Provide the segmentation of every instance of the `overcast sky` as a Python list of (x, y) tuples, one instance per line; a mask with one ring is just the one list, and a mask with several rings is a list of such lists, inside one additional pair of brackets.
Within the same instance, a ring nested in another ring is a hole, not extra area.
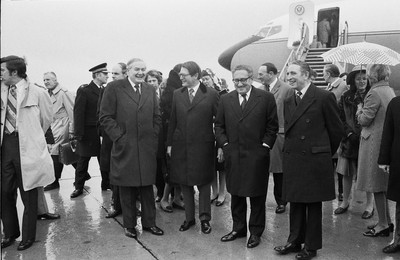
[[(109, 69), (118, 62), (125, 62), (134, 57), (142, 58), (147, 64), (148, 69), (158, 69), (167, 77), (169, 72), (175, 64), (190, 60), (196, 61), (203, 68), (209, 67), (215, 71), (219, 77), (225, 78), (230, 82), (232, 75), (218, 64), (218, 57), (225, 49), (253, 34), (270, 20), (288, 12), (288, 7), (294, 0), (144, 0), (59, 0), (13, 1), (1, 0), (1, 56), (13, 54), (26, 57), (28, 65), (28, 75), (31, 81), (42, 84), (43, 72), (54, 71), (58, 76), (59, 82), (68, 89), (75, 90), (83, 83), (89, 83), (91, 79), (90, 68), (107, 61)], [(332, 0), (315, 0), (315, 4), (332, 2)]]

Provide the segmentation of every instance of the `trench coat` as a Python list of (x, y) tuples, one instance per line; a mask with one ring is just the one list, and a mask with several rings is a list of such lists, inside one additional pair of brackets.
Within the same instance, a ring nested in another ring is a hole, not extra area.
[(292, 89), (284, 82), (278, 79), (275, 85), (270, 91), (274, 96), (276, 102), (278, 119), (279, 125), (279, 129), (275, 143), (270, 153), (270, 163), (269, 172), (278, 173), (283, 173), (282, 164), (283, 155), (282, 151), (284, 142), (284, 100), (294, 93), (293, 89)]
[(393, 201), (400, 202), (400, 135), (400, 97), (394, 97), (388, 105), (383, 129), (382, 138), (380, 149), (380, 152), (378, 160), (378, 164), (383, 165), (390, 165), (390, 170), (388, 186), (387, 193), (387, 198)]
[[(45, 90), (30, 83), (26, 80), (22, 80), (18, 83), (23, 85), (17, 88), (17, 118), (16, 118), (19, 137), (19, 147), (23, 187), (25, 191), (50, 184), (55, 181), (54, 173), (53, 162), (47, 147), (45, 137), (45, 133), (50, 126), (53, 117), (51, 100), (49, 96)], [(3, 139), (4, 127), (8, 95), (8, 86), (1, 84), (1, 144)]]
[(75, 102), (74, 111), (74, 135), (78, 141), (77, 148), (77, 153), (81, 156), (87, 157), (96, 156), (100, 155), (100, 138), (97, 129), (97, 123), (98, 119), (97, 114), (97, 107), (100, 91), (100, 89), (92, 80), (91, 83), (85, 86), (80, 87), (77, 91)]
[(189, 186), (209, 184), (213, 179), (215, 168), (215, 138), (213, 130), (214, 117), (216, 116), (219, 96), (217, 91), (200, 83), (199, 87), (191, 104), (187, 87), (180, 88), (174, 91), (170, 118), (168, 127), (167, 146), (171, 146), (171, 165), (170, 182)]
[(100, 124), (113, 143), (111, 151), (110, 170), (110, 181), (112, 185), (131, 187), (138, 187), (151, 185), (155, 183), (156, 175), (156, 157), (158, 145), (158, 134), (160, 130), (161, 122), (158, 101), (154, 87), (142, 82), (140, 99), (128, 79), (123, 79), (110, 82), (105, 89), (100, 108)]
[(327, 201), (335, 199), (335, 187), (332, 162), (332, 155), (335, 153), (344, 134), (343, 126), (339, 116), (339, 109), (334, 94), (316, 87), (315, 85), (311, 84), (296, 108), (294, 95), (286, 99), (284, 106), (285, 130), (285, 141), (283, 151), (283, 201), (302, 203), (309, 203)]
[(388, 174), (383, 172), (378, 166), (378, 160), (380, 144), (381, 144), (382, 132), (387, 106), (391, 99), (395, 97), (394, 90), (387, 85), (382, 85), (378, 84), (371, 87), (364, 100), (364, 104), (362, 110), (356, 114), (358, 122), (362, 126), (358, 160), (357, 183), (357, 189), (368, 192), (386, 192), (388, 183)]
[(74, 133), (73, 122), (73, 114), (75, 97), (73, 93), (57, 85), (53, 91), (53, 94), (50, 98), (52, 102), (53, 116), (54, 114), (53, 121), (51, 127), (54, 138), (54, 143), (51, 147), (50, 151), (51, 155), (59, 155), (59, 147), (60, 145), (69, 141), (69, 133)]
[(230, 194), (243, 197), (255, 197), (267, 194), (269, 171), (270, 149), (263, 146), (263, 142), (270, 147), (273, 147), (278, 130), (278, 119), (275, 99), (271, 93), (252, 87), (250, 95), (243, 112), (239, 103), (238, 91), (233, 91), (222, 96), (218, 107), (218, 111), (215, 125), (215, 129), (218, 146), (223, 148), (225, 161), (226, 181), (227, 189)]

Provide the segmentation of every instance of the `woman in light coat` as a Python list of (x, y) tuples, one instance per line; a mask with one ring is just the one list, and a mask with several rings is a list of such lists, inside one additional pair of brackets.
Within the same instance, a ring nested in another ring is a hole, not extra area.
[(372, 237), (381, 236), (389, 236), (390, 230), (388, 223), (390, 222), (387, 207), (387, 203), (386, 194), (388, 182), (388, 174), (384, 174), (378, 166), (378, 159), (383, 127), (387, 106), (390, 101), (395, 95), (394, 91), (389, 85), (389, 79), (391, 72), (389, 67), (385, 65), (374, 64), (367, 67), (367, 75), (371, 84), (371, 88), (364, 100), (364, 105), (358, 107), (356, 114), (357, 120), (362, 127), (359, 154), (358, 162), (357, 183), (357, 188), (362, 191), (370, 192), (374, 193), (375, 202), (379, 220), (376, 226), (364, 233), (363, 235)]

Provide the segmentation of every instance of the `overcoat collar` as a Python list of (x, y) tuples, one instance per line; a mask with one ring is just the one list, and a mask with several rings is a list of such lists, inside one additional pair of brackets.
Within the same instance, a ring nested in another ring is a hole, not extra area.
[(261, 91), (252, 86), (251, 94), (249, 100), (248, 100), (244, 110), (242, 111), (239, 101), (238, 93), (236, 90), (232, 92), (229, 93), (230, 97), (230, 102), (232, 109), (237, 116), (241, 120), (242, 120), (253, 110), (255, 106), (259, 103), (261, 94), (259, 91)]
[(277, 81), (273, 88), (270, 90), (271, 93), (275, 95), (279, 90), (281, 84), (279, 79), (277, 79)]
[(206, 96), (207, 91), (207, 87), (202, 83), (200, 83), (198, 91), (197, 91), (193, 100), (192, 103), (190, 103), (189, 96), (188, 88), (187, 87), (183, 87), (180, 92), (183, 94), (183, 99), (185, 103), (185, 106), (189, 108), (187, 109), (190, 110), (202, 101)]
[(287, 101), (287, 106), (290, 117), (288, 120), (288, 124), (289, 125), (285, 126), (285, 131), (288, 132), (295, 122), (299, 119), (302, 114), (304, 114), (311, 105), (311, 104), (315, 102), (315, 96), (316, 86), (312, 84), (311, 84), (308, 89), (303, 98), (302, 98), (300, 103), (296, 106), (295, 102), (295, 98), (294, 93)]
[(86, 87), (97, 96), (99, 96), (100, 90), (100, 89), (92, 80), (91, 83)]
[[(122, 89), (138, 106), (139, 104), (139, 97), (136, 93), (128, 79), (128, 78), (122, 80)], [(143, 92), (143, 87), (142, 89), (142, 94)]]

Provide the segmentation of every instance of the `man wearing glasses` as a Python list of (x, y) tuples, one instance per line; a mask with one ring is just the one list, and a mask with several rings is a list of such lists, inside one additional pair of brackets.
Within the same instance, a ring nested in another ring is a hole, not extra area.
[(238, 238), (247, 236), (246, 210), (247, 208), (246, 197), (250, 197), (251, 209), (249, 224), (250, 236), (247, 244), (247, 248), (253, 248), (259, 245), (261, 236), (265, 228), (265, 206), (268, 183), (269, 153), (275, 142), (278, 130), (278, 121), (276, 104), (273, 94), (256, 88), (252, 86), (253, 69), (246, 65), (239, 65), (233, 69), (233, 80), (236, 90), (222, 96), (219, 105), (215, 125), (215, 131), (218, 146), (223, 148), (223, 153), (218, 154), (219, 159), (224, 156), (227, 175), (226, 185), (228, 191), (231, 195), (231, 211), (233, 222), (233, 227), (231, 232), (221, 238), (222, 242), (232, 241)]
[[(100, 138), (97, 129), (97, 105), (101, 88), (107, 83), (108, 78), (107, 63), (102, 63), (88, 70), (92, 73), (93, 80), (88, 85), (80, 87), (77, 92), (74, 109), (74, 138), (78, 141), (77, 146), (77, 152), (79, 156), (75, 174), (75, 189), (69, 197), (74, 198), (83, 194), (84, 182), (90, 178), (88, 171), (89, 162), (92, 156), (96, 156), (100, 165)], [(108, 173), (102, 172), (102, 189), (109, 187), (109, 178)]]

